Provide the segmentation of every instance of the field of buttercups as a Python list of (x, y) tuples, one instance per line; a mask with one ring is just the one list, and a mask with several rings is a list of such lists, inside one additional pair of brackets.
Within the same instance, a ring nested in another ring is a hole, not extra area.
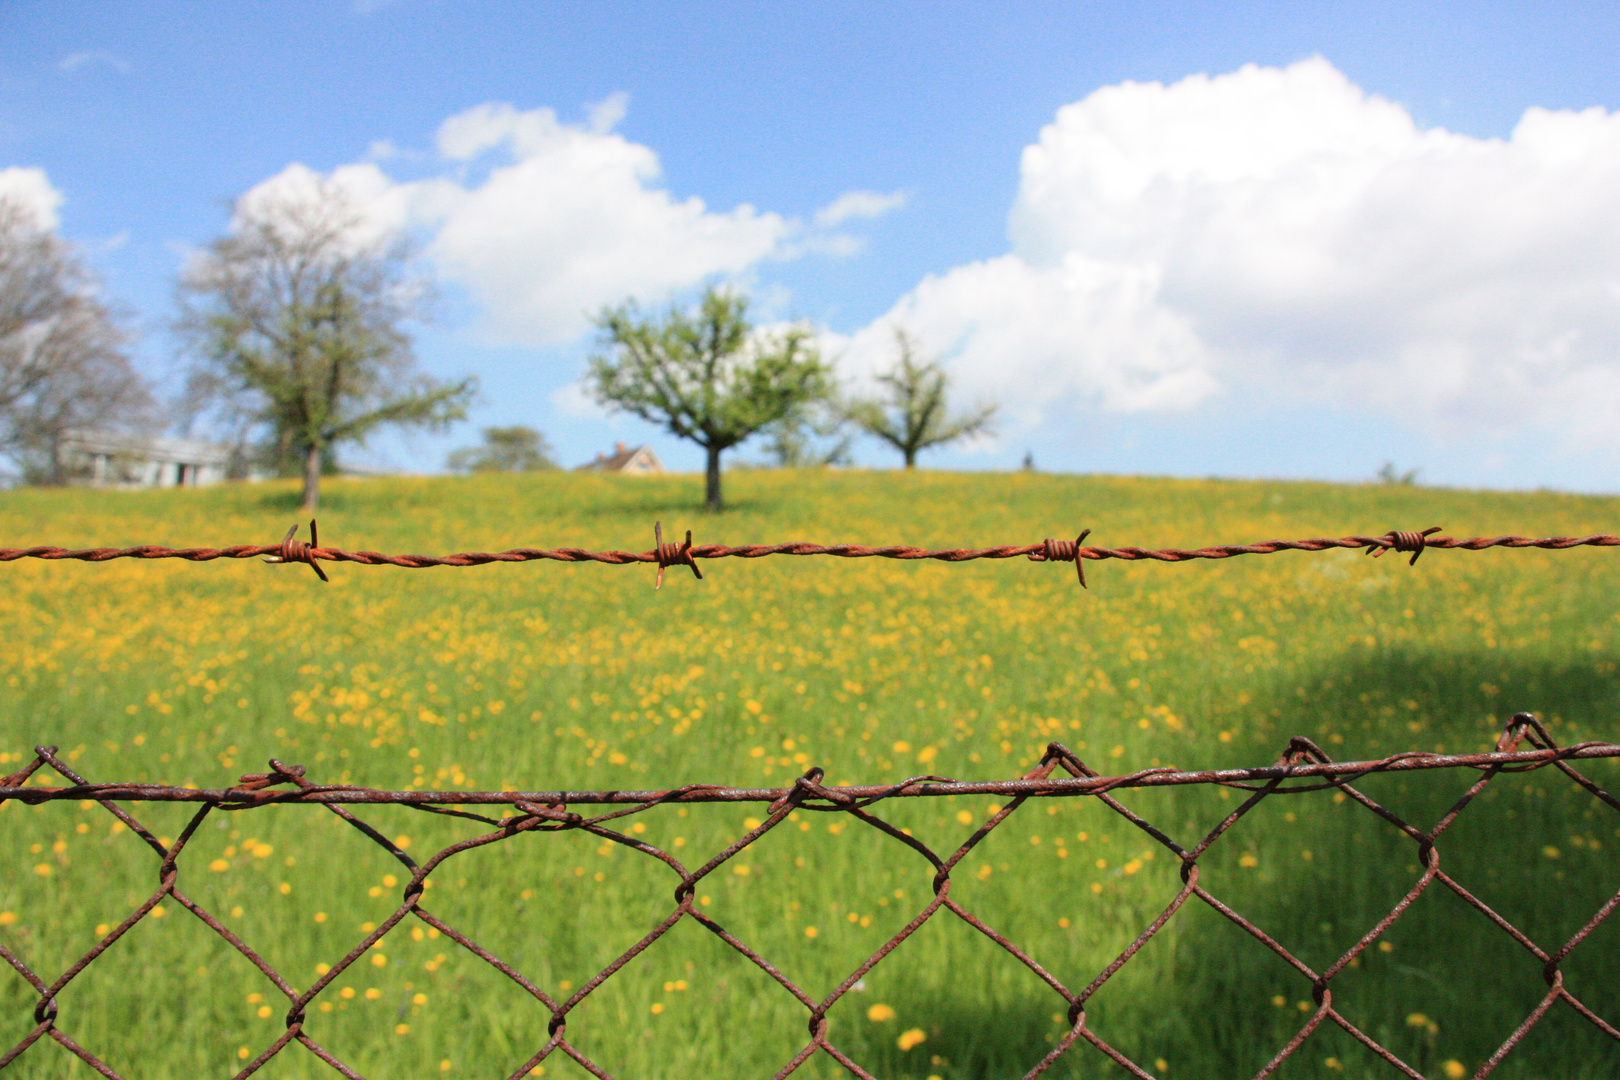
[[(1487, 749), (1513, 711), (1536, 711), (1560, 741), (1620, 737), (1620, 563), (1614, 550), (1427, 552), (1416, 565), (1339, 550), (1186, 564), (1090, 563), (1084, 592), (1070, 567), (1017, 560), (951, 565), (783, 557), (705, 562), (703, 582), (677, 567), (655, 593), (652, 568), (544, 563), (419, 571), (326, 563), (329, 585), (302, 567), (239, 562), (10, 563), (0, 567), (5, 772), (50, 741), (88, 778), (224, 787), (276, 756), (321, 782), (418, 789), (650, 789), (697, 782), (778, 786), (818, 764), (830, 783), (882, 783), (926, 772), (970, 780), (1017, 777), (1059, 740), (1101, 772), (1268, 764), (1296, 733), (1341, 758)], [(653, 520), (710, 544), (802, 540), (948, 547), (1027, 543), (1091, 528), (1097, 545), (1188, 546), (1444, 526), (1449, 535), (1614, 533), (1620, 499), (1393, 487), (1043, 476), (759, 471), (731, 476), (729, 512), (705, 516), (694, 477), (637, 480), (561, 475), (333, 482), (319, 524), (325, 545), (427, 555), (528, 546), (650, 549)], [(1074, 985), (1082, 985), (1158, 913), (1180, 884), (1173, 857), (1093, 799), (1026, 805), (957, 870), (954, 896)], [(401, 866), (327, 812), (301, 807), (213, 815), (188, 849), (184, 885), (296, 985), (305, 985), (399, 905)], [(173, 907), (141, 923), (61, 996), (62, 1025), (127, 1076), (229, 1075), (280, 1033), (285, 999), (187, 913)], [(585, 834), (557, 833), (470, 852), (436, 873), (429, 907), (562, 997), (587, 980), (671, 908), (668, 868)], [(1017, 1076), (1066, 1028), (1057, 996), (963, 925), (935, 919), (833, 1010), (834, 1039), (887, 1077)], [(699, 903), (813, 993), (825, 993), (927, 901), (931, 868), (872, 831), (806, 812), (706, 881)], [(1166, 1077), (1251, 1075), (1300, 1025), (1310, 985), (1202, 906), (1187, 909), (1094, 999), (1091, 1026)], [(804, 1043), (804, 1008), (696, 925), (685, 924), (588, 998), (570, 1018), (569, 1035), (616, 1076), (771, 1075)], [(311, 1008), (310, 1030), (366, 1076), (505, 1075), (546, 1039), (546, 1015), (464, 950), (407, 921)], [(1383, 915), (1416, 878), (1413, 845), (1365, 811), (1326, 795), (1267, 802), (1204, 858), (1206, 883), (1310, 962), (1326, 965)], [(1470, 1075), (1545, 991), (1529, 954), (1460, 903), (1428, 893), (1344, 983), (1358, 1024), (1433, 1075)], [(1455, 828), (1446, 864), (1543, 945), (1562, 941), (1619, 888), (1620, 818), (1548, 772), (1496, 784)], [(152, 891), (158, 860), (97, 805), (0, 809), (0, 936), (40, 972), (59, 972)], [(0, 541), (9, 546), (223, 545), (273, 542), (295, 518), (295, 493), (277, 484), (166, 492), (14, 491), (0, 497)], [(1495, 1076), (1613, 1076), (1620, 1055), (1585, 1023), (1552, 1016)], [(763, 806), (668, 807), (636, 818), (636, 834), (694, 865), (760, 820)], [(1124, 802), (1189, 846), (1236, 804), (1229, 791), (1133, 792)], [(883, 816), (948, 852), (1000, 806), (960, 797), (887, 804)], [(1366, 790), (1426, 826), (1470, 781), (1435, 773), (1367, 779)], [(1587, 1002), (1614, 1018), (1620, 927), (1605, 925), (1565, 966)], [(387, 806), (360, 815), (415, 855), (478, 833), (478, 825)], [(1325, 1028), (1286, 1075), (1380, 1075), (1359, 1045)], [(0, 1043), (10, 1046), (33, 1025), (28, 984), (0, 971)], [(89, 1070), (43, 1044), (11, 1066), (21, 1076), (90, 1076)], [(328, 1068), (295, 1046), (274, 1059), (269, 1076), (324, 1075)], [(146, 805), (135, 812), (165, 839), (184, 826), (185, 808)], [(1106, 1076), (1114, 1066), (1082, 1045), (1053, 1074)], [(556, 1056), (537, 1075), (586, 1075)], [(824, 1058), (801, 1075), (838, 1075)]]

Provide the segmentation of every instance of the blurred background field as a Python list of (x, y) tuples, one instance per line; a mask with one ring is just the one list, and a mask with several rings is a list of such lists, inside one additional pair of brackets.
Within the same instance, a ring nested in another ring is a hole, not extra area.
[[(1090, 563), (1083, 593), (1070, 566), (1007, 561), (952, 565), (789, 558), (707, 561), (701, 583), (678, 567), (655, 593), (652, 568), (547, 563), (422, 571), (329, 564), (324, 586), (304, 567), (235, 562), (14, 562), (1, 567), (5, 772), (50, 741), (87, 777), (224, 787), (278, 756), (321, 782), (435, 789), (659, 788), (695, 782), (782, 786), (814, 764), (834, 783), (879, 783), (921, 773), (1000, 780), (1026, 772), (1055, 739), (1101, 771), (1268, 764), (1296, 733), (1344, 760), (1415, 750), (1484, 751), (1513, 711), (1536, 711), (1560, 742), (1620, 738), (1615, 551), (1429, 551), (1416, 564), (1341, 550), (1182, 564)], [(1057, 476), (768, 470), (731, 475), (726, 514), (704, 514), (697, 480), (557, 474), (332, 482), (324, 492), (319, 535), (329, 547), (429, 554), (529, 546), (649, 549), (655, 519), (704, 543), (806, 541), (953, 547), (1025, 543), (1092, 530), (1091, 544), (1161, 548), (1444, 526), (1449, 536), (1615, 532), (1616, 499), (1404, 487)], [(1092, 799), (1026, 806), (967, 859), (952, 895), (1074, 986), (1082, 986), (1172, 898), (1180, 880), (1166, 852)], [(61, 1027), (128, 1076), (228, 1075), (281, 1032), (285, 999), (181, 908), (142, 923), (61, 995)], [(932, 921), (832, 1011), (832, 1039), (885, 1077), (999, 1077), (1025, 1072), (1063, 1031), (1061, 999), (955, 919)], [(399, 904), (400, 866), (324, 810), (290, 809), (212, 815), (182, 861), (181, 885), (302, 987)], [(670, 911), (671, 873), (594, 836), (536, 835), (459, 856), (437, 872), (427, 906), (563, 997)], [(1091, 1027), (1166, 1078), (1252, 1075), (1303, 1021), (1310, 985), (1196, 900), (1092, 1001)], [(705, 884), (705, 909), (819, 997), (927, 902), (932, 868), (888, 839), (807, 813)], [(474, 958), (406, 922), (311, 1007), (310, 1034), (369, 1076), (506, 1075), (546, 1040), (546, 1014)], [(805, 1042), (804, 1009), (691, 922), (592, 995), (570, 1018), (569, 1036), (616, 1076), (771, 1075)], [(1476, 913), (1434, 888), (1334, 991), (1343, 1012), (1429, 1075), (1471, 1074), (1546, 992), (1537, 961)], [(1205, 884), (1310, 963), (1325, 967), (1384, 915), (1417, 876), (1414, 845), (1367, 812), (1320, 795), (1268, 801), (1204, 859)], [(1448, 869), (1548, 950), (1559, 946), (1619, 888), (1620, 817), (1549, 771), (1496, 781), (1444, 844)], [(0, 811), (0, 936), (36, 970), (53, 977), (155, 887), (156, 859), (97, 806), (10, 804)], [(3, 544), (218, 546), (276, 541), (295, 517), (296, 491), (274, 483), (173, 491), (13, 490), (0, 499)], [(1616, 1047), (1560, 1005), (1495, 1076), (1613, 1076)], [(640, 816), (647, 839), (695, 865), (764, 815), (762, 806), (666, 808)], [(1122, 800), (1188, 846), (1237, 804), (1225, 791), (1131, 792)], [(995, 809), (991, 801), (959, 799), (891, 803), (879, 813), (949, 852)], [(1426, 828), (1469, 784), (1471, 773), (1369, 778), (1365, 790)], [(1564, 964), (1567, 985), (1613, 1022), (1620, 927), (1609, 922)], [(361, 815), (419, 855), (480, 831), (476, 823), (378, 807)], [(1279, 1075), (1384, 1075), (1350, 1038), (1325, 1028)], [(0, 1042), (10, 1047), (32, 1027), (32, 990), (0, 971)], [(88, 1069), (42, 1042), (7, 1070), (22, 1077), (90, 1076)], [(1054, 1076), (1124, 1075), (1095, 1051), (1077, 1045)], [(185, 808), (144, 805), (136, 814), (167, 838), (185, 825)], [(324, 1075), (328, 1067), (293, 1046), (267, 1075)], [(542, 1075), (586, 1075), (555, 1055)], [(1612, 790), (1611, 762), (1582, 767)], [(838, 1075), (824, 1058), (802, 1075)]]

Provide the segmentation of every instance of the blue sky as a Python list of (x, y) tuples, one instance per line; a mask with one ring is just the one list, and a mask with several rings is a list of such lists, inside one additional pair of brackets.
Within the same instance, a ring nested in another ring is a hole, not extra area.
[[(442, 377), (477, 374), (485, 391), (471, 421), (444, 437), (379, 438), (354, 460), (430, 472), (482, 425), (524, 423), (543, 429), (569, 464), (619, 441), (652, 443), (673, 467), (698, 468), (698, 452), (641, 422), (597, 413), (572, 389), (594, 344), (585, 314), (632, 293), (657, 306), (721, 279), (749, 289), (761, 320), (813, 319), (852, 388), (888, 361), (891, 326), (902, 323), (942, 359), (962, 400), (1002, 403), (1000, 438), (924, 457), (930, 467), (1010, 469), (1028, 452), (1047, 470), (1368, 480), (1386, 459), (1448, 485), (1620, 492), (1620, 198), (1620, 10), (1611, 5), (1447, 4), (859, 4), (37, 3), (0, 5), (0, 171), (41, 201), (141, 327), (140, 363), (173, 386), (172, 286), (187, 253), (225, 230), (233, 197), (330, 175), (421, 241), (447, 300), (416, 342), (423, 367)], [(894, 464), (881, 446), (858, 445), (861, 464)]]

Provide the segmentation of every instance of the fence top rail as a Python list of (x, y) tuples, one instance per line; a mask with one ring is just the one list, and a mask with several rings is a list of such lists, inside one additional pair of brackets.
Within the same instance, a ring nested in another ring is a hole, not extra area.
[[(1296, 737), (1280, 762), (1260, 767), (1191, 771), (1165, 766), (1115, 776), (1033, 777), (996, 781), (962, 781), (935, 775), (915, 776), (895, 784), (822, 786), (823, 769), (813, 767), (790, 788), (749, 788), (699, 784), (661, 790), (457, 791), (382, 790), (350, 785), (311, 785), (273, 791), (274, 784), (302, 782), (303, 768), (272, 762), (271, 773), (244, 776), (237, 787), (207, 789), (158, 784), (120, 782), (63, 786), (25, 786), (26, 776), (15, 774), (0, 783), (0, 803), (11, 798), (29, 804), (63, 800), (205, 803), (238, 808), (284, 803), (438, 805), (610, 805), (668, 803), (794, 802), (805, 810), (839, 810), (891, 798), (990, 795), (1035, 797), (1099, 795), (1119, 789), (1199, 785), (1246, 786), (1291, 780), (1320, 779), (1324, 784), (1275, 788), (1275, 794), (1309, 791), (1377, 773), (1457, 768), (1503, 771), (1527, 771), (1569, 760), (1620, 757), (1620, 744), (1593, 741), (1562, 748), (1510, 749), (1471, 754), (1406, 752), (1375, 760), (1337, 762), (1326, 759), (1310, 741)], [(55, 757), (56, 746), (35, 747), (41, 761)], [(1048, 751), (1075, 756), (1059, 743)]]
[(519, 548), (498, 552), (467, 552), (438, 556), (351, 551), (319, 545), (315, 520), (310, 521), (310, 541), (297, 540), (295, 524), (277, 544), (178, 548), (157, 545), (71, 549), (55, 546), (0, 548), (0, 563), (26, 559), (102, 562), (119, 559), (176, 559), (194, 562), (259, 558), (271, 563), (308, 565), (322, 581), (328, 580), (320, 562), (338, 562), (420, 569), (538, 561), (591, 562), (615, 565), (656, 564), (658, 587), (668, 566), (686, 566), (701, 580), (697, 559), (756, 558), (778, 555), (937, 561), (956, 563), (985, 559), (1026, 558), (1031, 561), (1074, 563), (1080, 584), (1085, 587), (1084, 562), (1100, 560), (1179, 562), (1291, 551), (1362, 550), (1375, 557), (1391, 550), (1411, 553), (1411, 564), (1428, 548), (1480, 551), (1488, 548), (1562, 550), (1578, 547), (1620, 547), (1620, 536), (1609, 534), (1533, 538), (1519, 535), (1461, 538), (1438, 535), (1439, 525), (1421, 531), (1391, 530), (1380, 535), (1353, 535), (1335, 538), (1276, 539), (1247, 544), (1183, 548), (1101, 547), (1084, 545), (1091, 530), (1083, 530), (1074, 540), (1044, 539), (1036, 543), (976, 548), (930, 549), (904, 545), (874, 546), (847, 543), (826, 545), (802, 541), (750, 545), (693, 544), (691, 530), (680, 544), (663, 540), (661, 523), (655, 523), (654, 547), (649, 551)]

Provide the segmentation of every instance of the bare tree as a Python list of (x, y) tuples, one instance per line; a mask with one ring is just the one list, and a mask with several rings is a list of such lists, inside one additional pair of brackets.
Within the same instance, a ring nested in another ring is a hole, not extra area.
[(127, 336), (96, 292), (96, 281), (72, 247), (43, 226), (33, 214), (11, 201), (0, 197), (0, 452), (16, 463), (25, 481), (57, 484), (67, 479), (63, 451), (64, 438), (77, 429), (143, 431), (153, 426), (151, 393), (124, 351)]
[(422, 317), (428, 287), (413, 274), (409, 249), (401, 239), (367, 237), (364, 219), (338, 187), (323, 181), (311, 196), (237, 202), (230, 232), (212, 242), (181, 276), (178, 292), (181, 313), (176, 328), (197, 354), (187, 388), (195, 409), (212, 406), (261, 431), (269, 454), (283, 471), (302, 474), (304, 507), (316, 508), (322, 471), (333, 466), (337, 445), (362, 441), (379, 426), (400, 425), (439, 429), (464, 416), (475, 386), (472, 379), (443, 384), (418, 373), (405, 323)]
[(953, 418), (948, 415), (946, 404), (947, 376), (935, 361), (919, 361), (915, 354), (915, 344), (906, 330), (896, 327), (895, 334), (899, 355), (894, 367), (876, 377), (886, 389), (883, 400), (858, 400), (844, 407), (848, 418), (864, 431), (888, 443), (903, 454), (905, 469), (914, 469), (917, 454), (922, 450), (993, 430), (994, 404), (983, 405), (970, 412)]
[(596, 320), (613, 355), (592, 357), (589, 379), (590, 391), (599, 403), (663, 425), (670, 433), (698, 444), (706, 450), (706, 507), (714, 511), (722, 508), (720, 455), (763, 428), (792, 416), (803, 406), (827, 396), (829, 375), (806, 330), (797, 327), (777, 336), (755, 337), (746, 318), (747, 299), (713, 287), (706, 290), (695, 316), (675, 307), (660, 321), (642, 317), (632, 302), (607, 310)]

